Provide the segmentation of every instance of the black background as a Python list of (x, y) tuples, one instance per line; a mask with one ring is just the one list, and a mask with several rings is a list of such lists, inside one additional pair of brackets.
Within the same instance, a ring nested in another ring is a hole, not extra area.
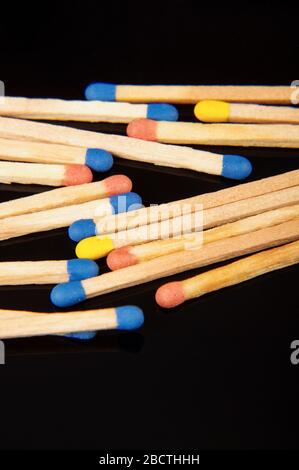
[[(299, 367), (290, 364), (290, 342), (299, 338), (297, 283), (299, 267), (292, 267), (190, 302), (170, 312), (165, 312), (154, 303), (154, 291), (164, 280), (93, 299), (81, 305), (82, 309), (131, 303), (139, 305), (145, 311), (145, 325), (137, 334), (101, 334), (92, 342), (84, 344), (53, 337), (6, 341), (7, 364), (0, 367), (1, 386), (0, 449), (191, 449), (297, 448)], [(286, 4), (243, 2), (231, 6), (227, 3), (174, 1), (146, 2), (74, 2), (13, 3), (1, 6), (0, 25), (0, 77), (5, 83), (7, 96), (49, 97), (81, 99), (85, 85), (94, 80), (122, 83), (243, 84), (273, 84), (288, 85), (298, 78), (298, 8)], [(234, 182), (207, 175), (117, 160), (110, 174), (123, 173), (133, 178), (134, 190), (142, 195), (145, 204), (164, 202), (229, 187)], [(54, 259), (74, 257), (74, 247), (64, 230), (0, 242), (0, 260)], [(240, 153), (251, 158), (254, 168), (251, 180), (298, 168), (298, 152), (278, 149), (229, 149), (208, 147), (219, 152)], [(50, 286), (0, 288), (0, 307), (53, 311), (49, 298)], [(44, 188), (0, 185), (0, 202), (30, 194)], [(71, 125), (107, 132), (124, 133), (124, 125), (78, 124)], [(181, 120), (192, 120), (192, 108), (180, 106)]]

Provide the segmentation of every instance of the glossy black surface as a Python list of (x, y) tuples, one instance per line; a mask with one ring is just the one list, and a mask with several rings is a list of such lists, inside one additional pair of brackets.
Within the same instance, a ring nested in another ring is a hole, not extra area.
[[(82, 309), (134, 303), (145, 310), (145, 325), (137, 334), (100, 334), (91, 343), (79, 343), (52, 337), (6, 341), (7, 364), (0, 367), (1, 425), (0, 449), (51, 449), (228, 448), (297, 448), (298, 392), (299, 367), (290, 364), (290, 342), (299, 338), (297, 283), (299, 268), (295, 266), (192, 301), (170, 312), (163, 311), (154, 302), (154, 292), (164, 281), (157, 281), (94, 299), (79, 305)], [(82, 98), (84, 86), (94, 80), (129, 83), (289, 84), (298, 78), (298, 10), (271, 4), (265, 5), (244, 2), (237, 7), (205, 5), (201, 2), (168, 2), (114, 2), (110, 5), (102, 2), (73, 2), (67, 7), (60, 3), (41, 3), (30, 10), (28, 5), (18, 4), (17, 15), (12, 7), (0, 19), (0, 79), (5, 82), (7, 96)], [(145, 204), (160, 203), (232, 186), (234, 182), (207, 175), (118, 160), (110, 174), (123, 173), (132, 178), (135, 190), (141, 194)], [(0, 242), (0, 260), (53, 259), (74, 257), (74, 246), (63, 230)], [(254, 167), (252, 180), (299, 168), (298, 150), (219, 148), (206, 147), (215, 151), (241, 154), (249, 157)], [(49, 296), (50, 286), (0, 287), (0, 307), (5, 308), (53, 311)], [(42, 188), (0, 185), (0, 202), (41, 191)], [(125, 126), (117, 125), (75, 123), (76, 127), (123, 134)], [(192, 120), (192, 106), (180, 108), (181, 120)], [(185, 278), (189, 273), (174, 278)]]

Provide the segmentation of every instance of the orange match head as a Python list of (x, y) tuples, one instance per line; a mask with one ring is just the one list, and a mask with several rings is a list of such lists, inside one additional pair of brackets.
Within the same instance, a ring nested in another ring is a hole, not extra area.
[(176, 282), (171, 282), (164, 285), (159, 288), (156, 293), (155, 298), (158, 305), (164, 308), (172, 308), (178, 306), (186, 300), (183, 288), (182, 282), (178, 281)]
[(62, 185), (67, 186), (78, 185), (92, 182), (93, 178), (93, 176), (92, 172), (89, 167), (85, 165), (73, 164), (69, 165), (65, 165), (64, 180), (63, 178)]
[(149, 119), (144, 118), (140, 118), (132, 121), (128, 124), (127, 129), (127, 135), (130, 137), (151, 141), (157, 141), (157, 121)]
[(109, 177), (104, 180), (107, 196), (109, 196), (121, 194), (129, 192), (132, 190), (132, 181), (127, 176), (123, 175), (115, 175), (110, 177)]
[(113, 250), (107, 257), (107, 264), (109, 268), (113, 271), (116, 270), (133, 265), (138, 264), (138, 258), (130, 252), (131, 247), (123, 247)]

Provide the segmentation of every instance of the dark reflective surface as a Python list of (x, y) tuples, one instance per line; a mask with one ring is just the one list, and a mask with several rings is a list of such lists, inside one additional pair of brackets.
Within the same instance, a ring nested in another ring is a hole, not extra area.
[[(1, 429), (0, 448), (158, 448), (281, 448), (297, 446), (297, 407), (299, 366), (290, 365), (290, 342), (299, 338), (297, 283), (299, 267), (292, 267), (190, 302), (170, 312), (165, 312), (155, 304), (154, 293), (162, 280), (89, 300), (79, 306), (84, 309), (133, 303), (145, 309), (145, 325), (138, 333), (126, 334), (103, 333), (87, 344), (54, 337), (6, 341), (7, 364), (0, 367), (1, 399)], [(36, 7), (33, 13), (20, 4), (16, 28), (14, 15), (0, 18), (0, 35), (1, 79), (5, 82), (7, 95), (41, 97), (82, 98), (84, 85), (94, 80), (139, 83), (161, 83), (288, 84), (298, 78), (297, 12), (271, 5), (271, 10), (245, 2), (237, 9), (204, 7), (202, 2), (194, 2), (192, 9), (189, 2), (162, 2), (143, 11), (132, 2), (117, 2), (118, 6), (99, 3), (73, 3), (71, 9), (53, 3)], [(116, 164), (109, 174), (124, 173), (133, 179), (135, 191), (141, 194), (145, 204), (159, 203), (221, 189), (237, 183), (221, 178), (116, 159)], [(74, 256), (74, 246), (63, 230), (0, 242), (0, 260), (31, 260), (70, 258)], [(254, 165), (253, 180), (298, 168), (298, 150), (205, 147), (209, 150), (246, 155)], [(49, 299), (50, 286), (0, 287), (0, 307), (5, 308), (54, 311)], [(40, 191), (46, 188), (0, 185), (0, 200), (4, 201)], [(65, 123), (79, 128), (124, 134), (125, 125)], [(192, 120), (192, 106), (179, 106), (182, 120)], [(187, 274), (180, 274), (174, 279), (183, 279)], [(101, 261), (102, 273), (107, 268)]]

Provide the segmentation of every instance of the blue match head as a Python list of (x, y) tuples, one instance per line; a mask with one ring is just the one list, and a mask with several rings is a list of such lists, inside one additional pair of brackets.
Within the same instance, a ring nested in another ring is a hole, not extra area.
[(80, 281), (72, 281), (74, 282), (63, 283), (56, 286), (52, 289), (50, 296), (52, 302), (55, 306), (64, 308), (65, 307), (69, 307), (85, 300), (86, 298), (85, 292), (83, 287)]
[(99, 268), (96, 262), (88, 259), (72, 259), (67, 262), (67, 269), (69, 276), (69, 281), (81, 280), (97, 276), (99, 273)]
[(144, 316), (143, 312), (139, 307), (132, 305), (125, 306), (116, 308), (116, 313), (118, 326), (117, 328), (121, 330), (132, 330), (137, 329), (143, 325), (144, 321)]
[(110, 197), (110, 202), (113, 209), (113, 213), (116, 214), (133, 210), (139, 209), (144, 206), (142, 206), (142, 200), (141, 198), (137, 193), (133, 192), (128, 192), (121, 195), (117, 195), (113, 196)]
[(235, 155), (224, 155), (223, 157), (222, 176), (233, 179), (240, 180), (244, 179), (250, 175), (252, 171), (252, 166), (250, 162), (247, 158), (241, 156)]
[(177, 109), (172, 105), (168, 104), (149, 104), (147, 110), (147, 118), (149, 119), (161, 121), (177, 121), (179, 116)]
[(112, 101), (116, 101), (116, 89), (117, 85), (108, 83), (95, 82), (97, 83), (92, 83), (87, 86), (85, 90), (85, 98), (88, 100)]
[(71, 225), (68, 230), (69, 238), (74, 241), (77, 242), (81, 241), (83, 239), (91, 237), (97, 235), (96, 230), (96, 225), (92, 219), (81, 219), (77, 221), (76, 221), (72, 224)]
[(97, 334), (97, 332), (93, 331), (86, 331), (84, 332), (79, 332), (66, 334), (62, 335), (67, 338), (82, 340), (90, 340), (94, 338)]
[(91, 148), (86, 150), (85, 164), (93, 170), (97, 172), (106, 172), (110, 170), (112, 168), (113, 164), (113, 158), (111, 154), (105, 150), (101, 149)]

